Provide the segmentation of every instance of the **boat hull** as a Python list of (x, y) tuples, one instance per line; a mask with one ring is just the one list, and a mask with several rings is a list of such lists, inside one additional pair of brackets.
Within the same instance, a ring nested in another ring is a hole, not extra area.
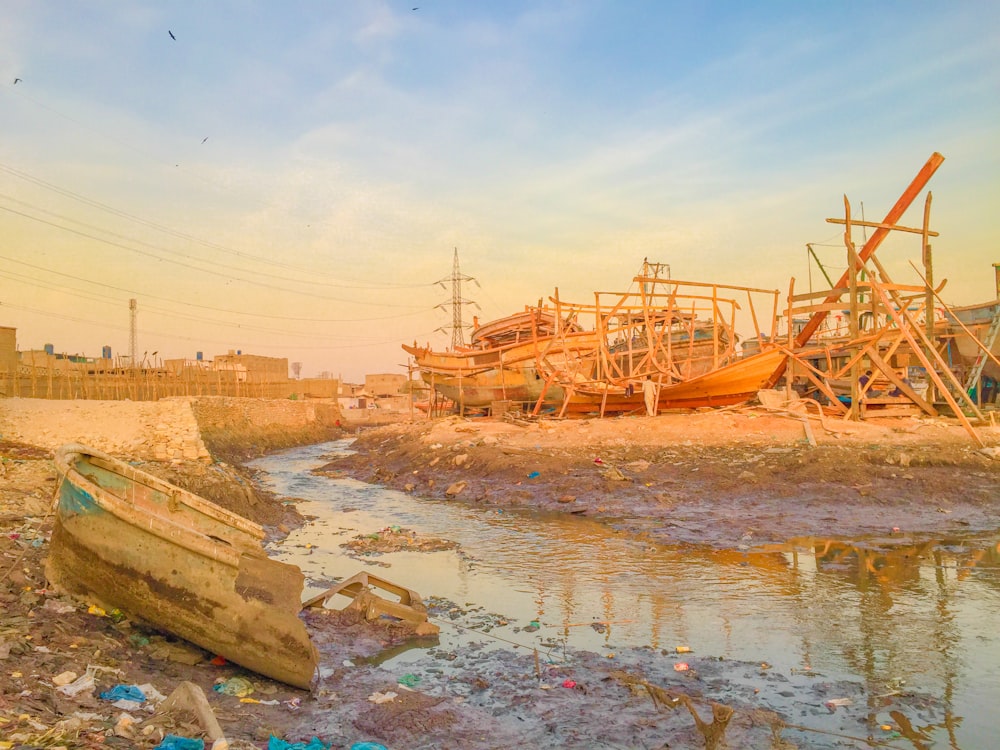
[[(488, 407), (493, 403), (499, 401), (529, 402), (534, 404), (542, 394), (545, 383), (533, 367), (515, 369), (490, 370), (463, 377), (422, 374), (424, 381), (432, 386), (446, 398), (463, 407)], [(545, 402), (551, 404), (561, 403), (564, 397), (563, 389), (558, 386), (551, 386), (545, 394)]]
[(299, 616), (304, 578), (299, 568), (268, 558), (259, 544), (264, 535), (260, 527), (199, 497), (104, 454), (79, 446), (68, 446), (57, 452), (56, 465), (60, 481), (47, 577), (57, 587), (88, 602), (119, 609), (257, 673), (308, 690), (317, 666), (317, 653)]
[[(745, 402), (755, 397), (783, 361), (785, 355), (781, 350), (773, 349), (738, 360), (728, 365), (683, 382), (661, 387), (658, 400), (658, 410), (729, 406)], [(592, 413), (617, 413), (646, 412), (640, 388), (628, 396), (623, 388), (610, 388), (606, 391), (579, 391), (571, 395), (566, 412), (579, 414)]]

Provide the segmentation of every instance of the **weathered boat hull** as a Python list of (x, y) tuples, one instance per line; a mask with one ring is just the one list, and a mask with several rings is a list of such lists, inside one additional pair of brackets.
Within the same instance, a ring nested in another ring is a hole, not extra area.
[[(731, 364), (683, 382), (661, 387), (658, 400), (658, 410), (727, 406), (742, 403), (754, 397), (784, 360), (784, 353), (776, 348), (735, 361)], [(569, 413), (615, 413), (646, 412), (640, 387), (633, 394), (628, 396), (623, 388), (610, 388), (606, 391), (578, 391), (571, 395), (567, 409)]]
[[(515, 369), (491, 370), (464, 377), (422, 374), (424, 381), (432, 385), (442, 396), (463, 407), (487, 407), (496, 401), (536, 402), (541, 395), (545, 384), (533, 366)], [(560, 386), (551, 386), (545, 395), (545, 401), (552, 405), (563, 402), (564, 394)]]
[(317, 653), (299, 616), (304, 578), (299, 568), (268, 558), (260, 546), (264, 530), (248, 520), (114, 458), (82, 446), (74, 445), (62, 448), (55, 457), (60, 484), (47, 575), (53, 585), (87, 601), (123, 611), (253, 671), (294, 686), (308, 689), (317, 666)]
[[(991, 323), (1000, 310), (1000, 301), (993, 301), (962, 307), (950, 308), (945, 314), (949, 324), (947, 334), (951, 341), (948, 351), (948, 355), (953, 363), (970, 368), (974, 366), (981, 354), (980, 344), (986, 341)], [(1000, 368), (988, 357), (984, 363), (982, 374), (994, 379), (1000, 379)], [(1000, 336), (991, 343), (990, 352), (994, 357), (1000, 358)]]

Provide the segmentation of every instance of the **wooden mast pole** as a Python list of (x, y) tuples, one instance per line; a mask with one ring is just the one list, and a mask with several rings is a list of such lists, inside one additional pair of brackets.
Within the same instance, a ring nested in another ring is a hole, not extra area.
[[(932, 194), (929, 190), (925, 200), (922, 233), (922, 258), (926, 288), (925, 299), (925, 325), (928, 344), (927, 358), (933, 358), (934, 325), (934, 299), (932, 249), (929, 240), (929, 224)], [(927, 402), (933, 404), (935, 400), (934, 383), (928, 377), (928, 390), (925, 396)]]

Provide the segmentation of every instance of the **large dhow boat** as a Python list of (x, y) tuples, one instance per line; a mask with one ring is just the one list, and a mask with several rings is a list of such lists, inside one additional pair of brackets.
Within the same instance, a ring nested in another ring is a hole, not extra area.
[(46, 570), (50, 583), (70, 594), (109, 609), (118, 608), (253, 671), (294, 686), (309, 689), (317, 664), (317, 653), (299, 616), (304, 578), (299, 568), (269, 558), (260, 546), (265, 534), (260, 526), (127, 463), (90, 448), (73, 444), (60, 448), (55, 457), (59, 486), (51, 548)]
[[(778, 291), (667, 279), (661, 276), (665, 265), (645, 262), (630, 291), (623, 293), (596, 292), (594, 303), (582, 304), (563, 301), (558, 292), (546, 302), (476, 328), (469, 347), (436, 353), (428, 347), (403, 346), (413, 357), (426, 383), (462, 411), (470, 407), (487, 407), (499, 401), (514, 401), (537, 414), (543, 409), (563, 415), (640, 412), (644, 410), (641, 383), (647, 376), (657, 385), (659, 409), (730, 405), (753, 398), (779, 365), (784, 354), (766, 343), (774, 340)], [(735, 331), (738, 323), (750, 327), (766, 348), (745, 357)], [(769, 329), (761, 331), (761, 320), (769, 321)]]
[[(467, 409), (489, 409), (498, 402), (534, 405), (543, 394), (546, 383), (539, 372), (539, 362), (556, 366), (580, 348), (588, 350), (593, 346), (594, 335), (586, 333), (571, 320), (559, 319), (552, 310), (541, 305), (474, 327), (469, 345), (445, 351), (434, 351), (429, 346), (403, 345), (403, 349), (412, 356), (423, 381), (441, 398), (451, 401), (461, 414)], [(557, 385), (544, 395), (551, 404), (561, 402), (564, 393)], [(559, 346), (554, 346), (556, 333), (560, 335)]]
[[(539, 370), (546, 382), (558, 385), (563, 393), (559, 414), (599, 414), (641, 412), (645, 410), (641, 385), (648, 377), (656, 386), (657, 410), (723, 406), (741, 403), (754, 397), (784, 360), (784, 352), (769, 343), (775, 340), (778, 291), (672, 279), (661, 275), (664, 265), (644, 262), (642, 272), (633, 279), (633, 288), (624, 293), (596, 292), (594, 304), (566, 303), (557, 294), (549, 299), (559, 317), (588, 322), (593, 331), (591, 350), (574, 349), (575, 357), (566, 359), (563, 369), (552, 368), (549, 362), (539, 362)], [(736, 330), (738, 325), (751, 329), (762, 346), (752, 353), (745, 353)], [(564, 346), (560, 333), (554, 336), (554, 347)], [(766, 321), (769, 327), (762, 331), (760, 322)]]

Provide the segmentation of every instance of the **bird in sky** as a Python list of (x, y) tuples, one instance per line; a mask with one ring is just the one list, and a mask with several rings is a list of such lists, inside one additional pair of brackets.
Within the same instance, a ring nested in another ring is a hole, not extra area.
[(204, 144), (208, 139), (207, 135), (202, 141), (201, 143)]
[(14, 86), (23, 80), (19, 78), (15, 78), (13, 82)]
[(168, 35), (169, 33), (170, 38), (176, 41), (176, 37), (175, 36), (171, 30), (168, 30)]

